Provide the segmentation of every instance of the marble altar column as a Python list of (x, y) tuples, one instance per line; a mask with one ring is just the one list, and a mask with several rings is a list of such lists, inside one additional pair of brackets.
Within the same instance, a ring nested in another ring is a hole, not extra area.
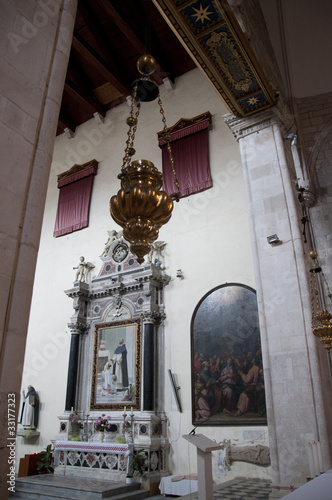
[[(305, 248), (301, 231), (301, 213), (295, 190), (296, 174), (292, 160), (291, 147), (285, 136), (285, 130), (277, 110), (272, 109), (246, 118), (240, 118), (227, 114), (224, 119), (239, 142), (247, 196), (260, 323), (271, 459), (273, 492), (269, 498), (281, 498), (289, 489), (289, 485), (299, 486), (305, 483), (310, 474), (307, 450), (308, 442), (317, 441), (321, 443), (325, 471), (331, 468), (331, 454), (329, 444), (331, 436), (331, 427), (329, 423), (332, 393), (326, 352), (311, 332), (311, 308), (308, 281), (309, 276), (307, 258), (309, 248)], [(279, 239), (279, 244), (270, 245), (267, 237), (276, 234)]]
[(67, 387), (65, 411), (70, 411), (72, 407), (75, 408), (77, 384), (77, 379), (79, 368), (79, 363), (80, 339), (81, 335), (85, 333), (89, 327), (89, 323), (87, 321), (87, 312), (88, 302), (90, 301), (89, 292), (89, 285), (81, 280), (75, 283), (73, 288), (65, 291), (66, 295), (73, 299), (74, 314), (71, 318), (71, 321), (68, 325), (71, 331), (71, 341), (69, 359), (67, 383)]
[(76, 393), (77, 377), (78, 368), (79, 348), (80, 337), (81, 331), (75, 325), (71, 327), (71, 339), (68, 370), (66, 398), (65, 411), (71, 411), (71, 408), (75, 408)]
[(155, 327), (154, 322), (150, 316), (147, 316), (143, 321), (143, 411), (153, 411), (155, 408), (155, 381), (156, 377), (155, 370)]

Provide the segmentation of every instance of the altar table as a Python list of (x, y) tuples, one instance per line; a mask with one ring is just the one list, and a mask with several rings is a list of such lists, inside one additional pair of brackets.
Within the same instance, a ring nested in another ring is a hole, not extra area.
[(103, 469), (129, 473), (130, 456), (133, 452), (133, 443), (97, 442), (75, 441), (55, 441), (54, 446), (54, 465), (57, 466), (59, 465), (76, 468)]

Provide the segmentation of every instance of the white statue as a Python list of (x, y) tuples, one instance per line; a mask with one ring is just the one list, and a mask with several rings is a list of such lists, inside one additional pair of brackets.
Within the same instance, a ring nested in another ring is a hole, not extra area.
[(23, 389), (22, 394), (24, 401), (22, 407), (21, 417), (20, 422), (23, 427), (28, 428), (34, 429), (38, 426), (39, 406), (39, 399), (38, 395), (33, 386), (29, 385), (27, 395)]
[(110, 230), (112, 231), (107, 231), (109, 236), (104, 248), (104, 249), (100, 257), (107, 257), (109, 250), (112, 244), (115, 240), (120, 238), (122, 235), (122, 231)]
[(91, 270), (95, 267), (91, 262), (85, 262), (83, 255), (82, 257), (81, 255), (79, 265), (72, 268), (77, 270), (75, 278), (75, 281), (87, 282), (88, 280), (89, 274)]
[[(155, 241), (157, 242), (151, 244), (151, 249), (148, 255), (148, 258), (149, 262), (154, 264), (158, 266), (161, 266), (162, 262), (162, 258), (161, 253), (165, 247), (166, 246), (166, 242), (162, 241)], [(152, 258), (155, 257), (154, 259)]]
[(85, 282), (85, 268), (87, 263), (84, 261), (84, 257), (82, 256), (81, 255), (79, 265), (75, 267), (73, 267), (74, 270), (77, 269), (75, 280), (76, 281), (81, 281)]

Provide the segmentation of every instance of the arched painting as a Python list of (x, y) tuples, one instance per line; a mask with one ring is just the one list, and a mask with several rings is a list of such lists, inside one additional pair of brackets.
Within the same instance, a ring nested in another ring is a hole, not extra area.
[(257, 299), (255, 290), (248, 286), (235, 283), (228, 283), (215, 288), (208, 292), (200, 301), (196, 307), (192, 318), (191, 329), (192, 385), (192, 415), (193, 425), (266, 425), (266, 413), (264, 379), (264, 375), (258, 317)]

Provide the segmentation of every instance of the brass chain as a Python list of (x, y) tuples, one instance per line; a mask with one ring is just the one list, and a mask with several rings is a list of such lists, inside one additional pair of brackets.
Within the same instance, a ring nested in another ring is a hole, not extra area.
[(160, 112), (162, 115), (162, 119), (164, 126), (163, 130), (165, 131), (165, 135), (161, 138), (166, 142), (171, 165), (171, 167), (174, 179), (174, 183), (179, 192), (180, 188), (179, 182), (177, 178), (175, 167), (170, 144), (171, 138), (170, 134), (167, 133), (167, 127), (165, 114), (162, 106), (162, 102), (160, 96), (160, 94), (158, 94), (158, 103), (160, 108)]
[[(316, 277), (315, 273), (311, 273), (310, 278), (310, 289), (311, 301), (312, 321), (313, 325), (315, 322), (315, 316), (319, 311), (320, 309), (318, 292), (317, 288)], [(314, 281), (314, 286), (313, 284)]]
[(330, 291), (328, 283), (324, 274), (322, 270), (321, 273), (326, 286), (328, 294), (328, 296), (332, 301), (332, 295)]
[(128, 126), (129, 124), (129, 129), (127, 133), (128, 137), (126, 143), (125, 155), (123, 161), (122, 170), (128, 165), (130, 161), (132, 156), (135, 152), (133, 148), (136, 130), (137, 130), (138, 119), (140, 111), (140, 102), (137, 103), (137, 109), (135, 115), (134, 112), (135, 101), (137, 90), (137, 85), (136, 85), (133, 93), (131, 99), (131, 106), (130, 115), (127, 121)]

